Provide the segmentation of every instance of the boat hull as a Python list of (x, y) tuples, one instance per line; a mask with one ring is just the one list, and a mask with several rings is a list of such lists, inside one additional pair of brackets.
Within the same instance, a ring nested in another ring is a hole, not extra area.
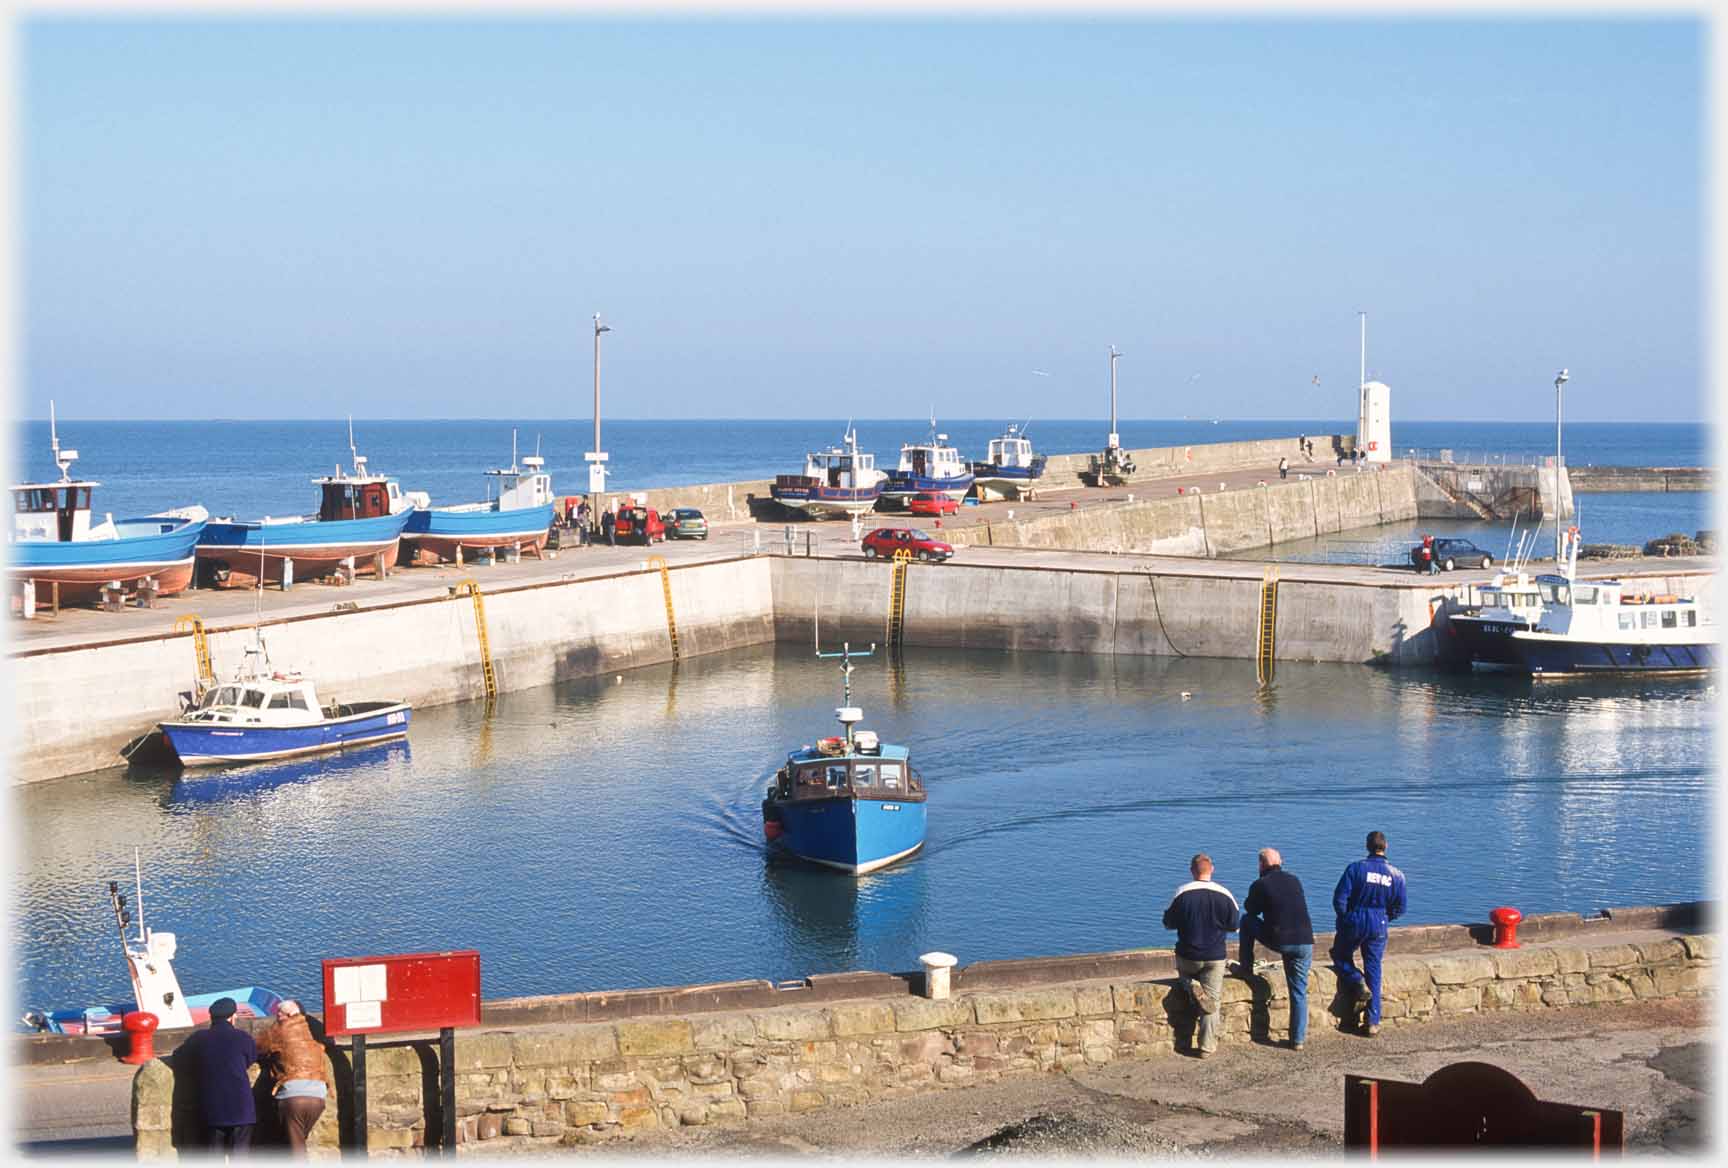
[(403, 702), (374, 702), (349, 705), (350, 715), (301, 726), (271, 726), (214, 722), (177, 721), (160, 723), (161, 731), (183, 766), (192, 767), (287, 758), (373, 744), (406, 737), (409, 727), (412, 706)]
[(817, 518), (867, 513), (875, 507), (883, 492), (881, 484), (865, 488), (841, 488), (822, 486), (782, 486), (777, 484), (770, 488), (770, 496), (784, 506)]
[(1717, 645), (1709, 642), (1616, 642), (1577, 640), (1528, 633), (1510, 638), (1521, 667), (1533, 677), (1556, 677), (1616, 674), (1694, 674), (1715, 668)]
[(292, 559), (296, 578), (307, 579), (332, 572), (351, 556), (358, 572), (371, 569), (373, 557), (383, 552), (391, 560), (413, 510), (405, 510), (393, 514), (364, 519), (275, 523), (214, 521), (207, 524), (195, 550), (199, 564), (224, 564), (231, 572), (255, 578), (261, 569), (266, 580), (281, 581), (283, 560)]
[(902, 506), (911, 495), (922, 493), (940, 493), (956, 500), (962, 499), (971, 490), (975, 476), (969, 472), (963, 475), (946, 478), (939, 478), (902, 472), (890, 472), (889, 480), (881, 492), (884, 501)]
[(192, 580), (195, 547), (207, 525), (203, 520), (147, 519), (122, 520), (115, 525), (122, 533), (119, 539), (66, 542), (25, 541), (10, 544), (9, 576), (16, 581), (35, 580), (38, 603), (51, 603), (56, 582), (61, 603), (78, 603), (96, 599), (104, 585), (117, 582), (127, 586), (154, 576), (163, 596), (182, 591)]
[[(96, 1036), (121, 1034), (123, 1015), (136, 1009), (135, 1003), (127, 1002), (91, 1007), (32, 1012), (25, 1015), (25, 1021), (36, 1029), (54, 1034)], [(267, 1019), (273, 1016), (276, 1006), (284, 999), (275, 992), (255, 985), (186, 996), (185, 1001), (195, 1026), (209, 1022), (209, 1008), (218, 998), (229, 997), (236, 1001), (235, 1019), (253, 1018)]]
[(843, 797), (779, 801), (774, 804), (780, 826), (777, 842), (788, 852), (803, 860), (857, 876), (874, 871), (913, 854), (923, 845), (926, 827), (926, 803), (921, 800), (896, 801)]
[(1448, 624), (1457, 639), (1456, 653), (1474, 668), (1489, 671), (1519, 670), (1523, 663), (1512, 644), (1512, 633), (1530, 628), (1528, 621), (1485, 618), (1477, 615), (1461, 614), (1449, 617)]
[(421, 550), (443, 558), (453, 558), (459, 548), (466, 552), (516, 547), (537, 552), (544, 548), (553, 519), (553, 503), (538, 506), (505, 510), (471, 510), (430, 509), (412, 511), (402, 537)]

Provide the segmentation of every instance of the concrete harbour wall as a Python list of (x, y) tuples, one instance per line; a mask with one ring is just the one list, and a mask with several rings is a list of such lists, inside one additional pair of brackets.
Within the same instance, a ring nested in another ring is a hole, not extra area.
[(1710, 468), (1684, 467), (1571, 467), (1568, 472), (1575, 492), (1647, 492), (1706, 491), (1713, 489), (1713, 474)]
[[(1120, 1060), (1167, 1057), (1188, 1047), (1196, 1018), (1187, 996), (1175, 990), (1172, 954), (1164, 949), (979, 964), (957, 971), (955, 996), (941, 1001), (911, 995), (923, 982), (917, 975), (852, 974), (854, 994), (820, 1001), (726, 1009), (726, 1000), (777, 992), (738, 982), (713, 1005), (588, 1021), (554, 1021), (571, 999), (520, 999), (486, 1004), (481, 1029), (459, 1032), (456, 1047), (458, 1141), (500, 1149), (599, 1143), (653, 1128), (745, 1123), (755, 1118), (901, 1098), (1020, 1076), (1067, 1072)], [(1393, 929), (1383, 976), (1383, 1025), (1397, 1028), (1481, 1013), (1713, 996), (1716, 937), (1657, 925), (1672, 910), (1634, 909), (1587, 921), (1570, 914), (1532, 918), (1524, 948), (1498, 951), (1478, 944), (1480, 931), (1452, 925)], [(368, 1048), (369, 1149), (412, 1154), (435, 1140), (440, 1123), (432, 1093), (439, 1046), (430, 1039), (391, 1045), (376, 1039)], [(1259, 979), (1227, 978), (1222, 1003), (1222, 1040), (1227, 1044), (1287, 1038), (1288, 990), (1280, 971)], [(173, 1072), (160, 1060), (142, 1067), (134, 1080), (134, 1125), (140, 1159), (172, 1156)], [(1333, 973), (1320, 962), (1309, 978), (1310, 1042), (1337, 1042), (1346, 1014)], [(338, 1083), (346, 1082), (346, 1049), (334, 1050)], [(331, 1110), (351, 1108), (351, 1097), (340, 1090)], [(332, 1135), (341, 1122), (328, 1113), (322, 1127)]]

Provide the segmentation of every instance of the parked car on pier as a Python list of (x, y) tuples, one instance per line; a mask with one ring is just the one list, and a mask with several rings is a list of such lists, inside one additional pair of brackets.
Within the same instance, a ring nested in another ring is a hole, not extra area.
[(707, 540), (709, 532), (708, 524), (701, 510), (693, 508), (676, 508), (665, 515), (666, 534), (669, 538)]
[[(1460, 566), (1487, 569), (1491, 567), (1494, 561), (1490, 553), (1464, 538), (1436, 538), (1432, 544), (1434, 557), (1442, 570), (1451, 571)], [(1410, 551), (1410, 561), (1418, 571), (1427, 567), (1422, 557), (1422, 546), (1418, 545)]]
[(880, 528), (863, 537), (862, 548), (866, 558), (890, 558), (898, 551), (908, 551), (915, 559), (931, 562), (945, 561), (953, 556), (954, 548), (945, 542), (935, 540), (922, 530), (901, 528)]
[(666, 535), (665, 525), (656, 509), (639, 506), (626, 506), (618, 510), (615, 523), (615, 538), (618, 543), (634, 542), (646, 546), (654, 542), (664, 542)]
[(921, 492), (910, 497), (907, 506), (908, 511), (913, 515), (932, 516), (953, 515), (957, 514), (960, 506), (958, 501), (945, 493), (935, 492)]

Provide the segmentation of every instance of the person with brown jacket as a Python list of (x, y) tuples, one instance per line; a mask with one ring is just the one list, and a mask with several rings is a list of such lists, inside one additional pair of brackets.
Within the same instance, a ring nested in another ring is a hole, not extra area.
[(312, 1035), (307, 1017), (295, 1000), (283, 1000), (277, 1007), (274, 1021), (257, 1039), (260, 1062), (272, 1067), (276, 1083), (274, 1093), (278, 1117), (287, 1139), (290, 1157), (305, 1158), (307, 1137), (323, 1113), (332, 1090), (323, 1044)]

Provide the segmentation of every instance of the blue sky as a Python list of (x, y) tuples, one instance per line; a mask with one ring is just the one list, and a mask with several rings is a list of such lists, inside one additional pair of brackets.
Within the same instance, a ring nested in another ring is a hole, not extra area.
[(1704, 28), (1694, 18), (1470, 21), (1151, 17), (1083, 20), (695, 19), (171, 20), (35, 19), (20, 26), (20, 319), (26, 412), (97, 418), (590, 416), (592, 312), (604, 313), (606, 414), (631, 417), (1089, 416), (1106, 408), (1108, 345), (1118, 345), (1123, 416), (1353, 417), (1359, 308), (1369, 311), (1369, 370), (1392, 385), (1395, 414), (1410, 419), (1552, 417), (1554, 370), (1569, 366), (1568, 418), (1690, 420), (1707, 416), (1701, 322), (1705, 257)]

